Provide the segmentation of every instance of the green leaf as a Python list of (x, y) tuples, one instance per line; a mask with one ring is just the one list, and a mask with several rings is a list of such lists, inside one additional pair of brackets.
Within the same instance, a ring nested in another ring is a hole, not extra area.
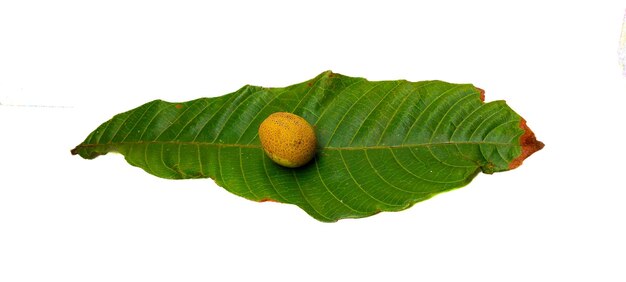
[[(234, 194), (256, 201), (275, 201), (297, 205), (317, 220), (331, 222), (340, 219), (370, 216), (381, 211), (400, 211), (437, 194), (466, 185), (480, 172), (490, 173), (508, 170), (519, 166), (526, 157), (543, 147), (521, 117), (501, 101), (483, 103), (481, 90), (469, 84), (453, 84), (440, 81), (409, 82), (404, 80), (374, 82), (327, 72), (311, 80), (283, 88), (267, 88), (247, 85), (235, 92), (221, 97), (199, 99), (182, 103), (172, 103), (156, 100), (114, 117), (100, 126), (71, 152), (89, 160), (112, 151), (122, 153), (129, 163), (159, 177), (177, 179), (210, 177), (218, 184)], [(269, 114), (280, 111), (296, 113), (315, 126), (320, 149), (313, 161), (303, 167), (295, 169), (284, 168), (272, 162), (263, 152), (258, 136), (258, 126)]]

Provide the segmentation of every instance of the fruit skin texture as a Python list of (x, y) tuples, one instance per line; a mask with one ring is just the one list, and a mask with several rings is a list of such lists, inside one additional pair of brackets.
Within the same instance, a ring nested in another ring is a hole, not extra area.
[(312, 126), (306, 120), (299, 116), (291, 113), (283, 112), (276, 112), (267, 117), (261, 124), (259, 128), (259, 136), (263, 149), (268, 157), (280, 165), (291, 168), (299, 167), (305, 165), (315, 156), (317, 144), (316, 136)]

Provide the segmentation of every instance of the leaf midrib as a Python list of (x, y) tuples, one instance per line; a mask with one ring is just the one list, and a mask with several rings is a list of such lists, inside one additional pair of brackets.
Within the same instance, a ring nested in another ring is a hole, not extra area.
[[(361, 146), (333, 147), (332, 146), (320, 148), (320, 150), (338, 151), (361, 150), (368, 150), (397, 149), (421, 147), (427, 147), (451, 145), (482, 145), (505, 146), (518, 146), (518, 144), (497, 142), (481, 141), (449, 141), (445, 142), (435, 142), (411, 144), (389, 145)], [(221, 143), (202, 142), (194, 141), (134, 141), (130, 142), (122, 142), (99, 144), (80, 144), (75, 150), (83, 148), (110, 147), (133, 145), (155, 144), (170, 145), (186, 145), (207, 146), (211, 146), (225, 148), (225, 147), (244, 148), (252, 148), (261, 149), (261, 145), (257, 144), (243, 144)]]

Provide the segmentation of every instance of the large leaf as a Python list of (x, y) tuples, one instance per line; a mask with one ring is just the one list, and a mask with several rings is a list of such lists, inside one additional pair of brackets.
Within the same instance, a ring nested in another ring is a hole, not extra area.
[[(382, 211), (399, 211), (439, 193), (466, 185), (481, 171), (488, 173), (508, 170), (520, 165), (525, 158), (543, 146), (526, 126), (523, 119), (502, 101), (482, 102), (482, 91), (469, 84), (453, 84), (440, 81), (409, 82), (404, 80), (375, 82), (326, 72), (309, 81), (283, 88), (267, 88), (248, 85), (231, 94), (213, 98), (204, 98), (182, 103), (173, 103), (157, 100), (115, 116), (93, 132), (71, 152), (89, 160), (112, 151), (122, 153), (129, 163), (159, 177), (174, 179), (211, 177), (218, 184), (234, 194), (256, 201), (273, 201), (296, 204), (316, 219), (329, 222), (344, 218), (369, 216)], [(301, 116), (315, 126), (320, 148), (314, 160), (304, 167), (292, 169), (282, 167), (272, 162), (263, 152), (257, 133), (260, 124), (269, 114), (280, 111), (291, 112)]]

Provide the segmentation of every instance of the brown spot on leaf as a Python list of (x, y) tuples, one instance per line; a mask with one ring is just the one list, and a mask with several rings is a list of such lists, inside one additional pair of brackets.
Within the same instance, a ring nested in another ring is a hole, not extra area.
[(310, 87), (314, 84), (312, 82), (308, 82), (307, 85), (309, 87)]
[(482, 89), (477, 87), (475, 88), (479, 91), (480, 95), (480, 99), (483, 103), (485, 100), (485, 91)]
[(181, 104), (176, 104), (175, 107), (177, 109), (182, 109), (183, 107), (183, 105)]
[(535, 135), (532, 131), (527, 125), (525, 120), (522, 117), (520, 124), (520, 128), (524, 129), (524, 134), (520, 138), (520, 144), (522, 148), (522, 153), (515, 159), (509, 164), (509, 169), (514, 169), (518, 167), (522, 164), (524, 160), (534, 153), (540, 150), (544, 147), (544, 144), (536, 139)]
[(279, 202), (275, 200), (270, 198), (263, 198), (257, 202)]

